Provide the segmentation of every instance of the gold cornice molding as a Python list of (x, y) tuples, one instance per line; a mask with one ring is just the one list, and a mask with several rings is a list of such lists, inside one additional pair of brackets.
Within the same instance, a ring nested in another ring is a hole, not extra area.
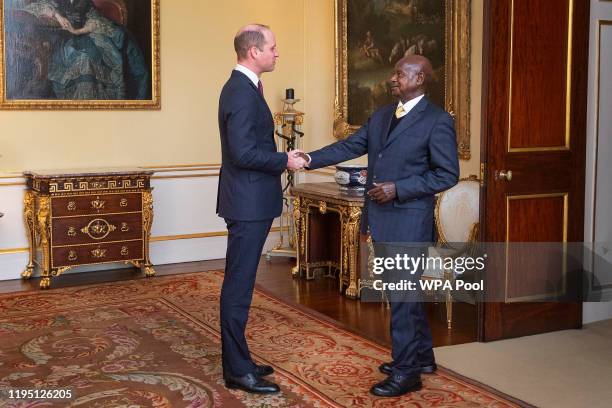
[[(217, 231), (207, 232), (188, 234), (184, 234), (161, 236), (151, 237), (150, 242), (172, 241), (174, 240), (193, 239), (207, 238), (214, 237), (227, 236), (228, 234), (227, 229), (222, 231)], [(280, 227), (272, 227), (269, 232), (280, 232)]]
[(12, 254), (26, 252), (30, 249), (28, 248), (7, 248), (5, 249), (0, 249), (0, 255)]
[[(151, 179), (169, 179), (192, 178), (218, 177), (220, 173), (215, 170), (220, 170), (221, 164), (202, 164), (200, 165), (182, 165), (160, 166), (137, 166), (141, 168), (152, 170), (156, 173), (170, 173), (179, 172), (202, 171), (209, 171), (212, 173), (181, 174), (173, 175), (153, 175)], [(329, 166), (324, 168), (315, 170), (308, 171), (308, 173), (318, 174), (332, 176), (335, 174), (335, 167)], [(17, 181), (13, 182), (0, 183), (0, 187), (9, 186), (25, 186), (25, 182)], [(24, 179), (24, 177), (20, 174), (12, 176), (0, 176), (0, 180), (5, 179)]]
[(209, 238), (211, 237), (226, 236), (228, 231), (214, 231), (212, 232), (205, 232), (201, 233), (185, 234), (171, 235), (151, 237), (150, 242), (158, 242), (178, 240), (189, 239)]
[[(198, 171), (209, 171), (213, 173), (184, 174), (152, 176), (152, 179), (168, 179), (193, 178), (214, 177), (219, 176), (220, 164), (203, 164), (201, 165), (185, 165), (159, 166), (138, 166), (141, 168), (153, 170), (156, 173), (166, 173)], [(24, 180), (22, 173), (17, 173), (14, 175), (0, 175), (0, 180)], [(0, 182), (0, 187), (13, 186), (24, 186), (26, 185), (24, 181), (13, 181), (4, 183)]]
[[(156, 171), (165, 171), (161, 169), (178, 169), (201, 168), (220, 168), (221, 164), (219, 163), (200, 163), (196, 164), (182, 164), (160, 165), (146, 165), (136, 166), (147, 169), (152, 169)], [(171, 170), (164, 170), (167, 171), (173, 171)]]
[[(156, 172), (193, 171), (200, 170), (211, 170), (220, 169), (221, 165), (220, 163), (199, 163), (197, 164), (180, 164), (162, 165), (164, 164), (156, 165), (129, 165), (125, 167), (137, 167), (150, 170), (154, 170)], [(12, 171), (0, 172), (0, 179), (23, 178), (23, 170), (21, 171)]]
[(155, 179), (169, 179), (190, 178), (197, 178), (214, 177), (219, 176), (220, 173), (201, 173), (197, 174), (180, 175), (162, 176), (153, 176), (150, 178)]
[(221, 166), (219, 165), (217, 166), (205, 167), (183, 168), (163, 168), (159, 169), (153, 168), (149, 170), (153, 170), (156, 173), (180, 172), (201, 171), (209, 171), (220, 170)]
[(24, 182), (8, 182), (6, 183), (0, 183), (0, 187), (15, 186), (24, 186), (27, 184)]
[[(154, 165), (136, 166), (141, 168), (152, 170), (156, 173), (172, 173), (176, 172), (207, 171), (212, 173), (181, 174), (173, 175), (153, 175), (151, 179), (169, 179), (192, 178), (218, 177), (221, 164), (212, 163), (210, 164), (188, 164), (166, 165), (152, 166)], [(329, 176), (334, 176), (336, 169), (332, 166), (328, 166), (323, 168), (315, 170), (311, 170), (307, 173), (317, 174)], [(23, 180), (24, 178), (21, 173), (15, 173), (15, 175), (0, 175), (0, 180), (5, 179), (12, 179)], [(25, 186), (25, 182), (21, 181), (0, 183), (0, 187), (11, 186)]]

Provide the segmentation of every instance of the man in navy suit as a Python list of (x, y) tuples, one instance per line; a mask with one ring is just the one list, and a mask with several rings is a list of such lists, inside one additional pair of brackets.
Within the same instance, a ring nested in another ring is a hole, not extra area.
[(256, 273), (262, 250), (274, 218), (280, 216), (282, 209), (281, 175), (286, 168), (293, 169), (303, 168), (305, 161), (293, 153), (278, 152), (274, 139), (274, 124), (272, 116), (263, 95), (263, 86), (260, 79), (262, 72), (273, 72), (278, 55), (274, 34), (266, 25), (252, 24), (241, 28), (233, 41), (238, 63), (221, 91), (218, 116), (222, 153), (222, 163), (217, 196), (217, 214), (225, 219), (228, 231), (228, 241), (225, 272), (220, 299), (220, 309), (222, 348), (222, 361), (225, 383), (228, 388), (236, 388), (255, 393), (272, 393), (280, 391), (276, 384), (261, 378), (274, 372), (271, 366), (256, 365), (251, 358), (245, 336), (245, 330), (254, 287)]
[[(369, 231), (374, 243), (427, 243), (433, 240), (433, 217), (434, 195), (457, 184), (459, 172), (456, 141), (453, 119), (447, 112), (429, 102), (425, 96), (426, 88), (432, 77), (432, 66), (428, 59), (419, 55), (410, 55), (397, 62), (389, 81), (392, 94), (399, 99), (398, 103), (382, 107), (372, 114), (365, 125), (348, 138), (306, 155), (298, 153), (309, 161), (307, 167), (311, 169), (320, 168), (368, 154), (368, 173), (366, 187), (368, 194), (361, 221), (361, 233)], [(390, 397), (401, 395), (421, 388), (420, 373), (430, 373), (436, 370), (431, 335), (423, 304), (417, 300), (395, 301), (391, 298), (391, 312), (392, 362), (383, 364), (378, 368), (389, 377), (372, 387), (371, 391), (374, 395)]]

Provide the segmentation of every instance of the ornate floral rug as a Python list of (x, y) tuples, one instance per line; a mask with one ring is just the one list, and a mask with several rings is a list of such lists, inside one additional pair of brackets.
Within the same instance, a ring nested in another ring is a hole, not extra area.
[(73, 398), (67, 401), (53, 400), (19, 401), (0, 395), (0, 407), (263, 407), (505, 407), (517, 405), (481, 387), (473, 385), (442, 369), (435, 374), (423, 376), (424, 387), (421, 391), (398, 398), (374, 398), (368, 392), (370, 386), (383, 378), (376, 367), (390, 356), (388, 350), (258, 291), (254, 295), (247, 334), (252, 354), (259, 362), (274, 365), (276, 372), (272, 378), (282, 387), (282, 393), (271, 396), (259, 396), (224, 389), (221, 370), (218, 304), (222, 274), (218, 272), (199, 273), (44, 291), (34, 291), (0, 296), (0, 389), (50, 388), (71, 390)]

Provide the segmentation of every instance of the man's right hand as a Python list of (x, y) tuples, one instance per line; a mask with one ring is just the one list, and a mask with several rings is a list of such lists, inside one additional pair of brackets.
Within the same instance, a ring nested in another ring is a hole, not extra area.
[(310, 162), (310, 158), (307, 154), (302, 151), (298, 150), (294, 150), (296, 156), (303, 158), (305, 162), (305, 166), (309, 166), (308, 165)]
[(304, 168), (308, 161), (308, 159), (305, 154), (301, 151), (297, 150), (293, 150), (287, 153), (288, 158), (287, 165), (288, 170), (298, 170)]

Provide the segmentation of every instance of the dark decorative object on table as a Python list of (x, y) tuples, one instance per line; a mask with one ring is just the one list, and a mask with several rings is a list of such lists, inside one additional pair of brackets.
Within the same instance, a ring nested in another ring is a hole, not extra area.
[(355, 164), (348, 164), (344, 165), (336, 165), (336, 172), (334, 177), (336, 182), (339, 186), (341, 191), (351, 194), (363, 195), (364, 194), (367, 177), (367, 165)]

